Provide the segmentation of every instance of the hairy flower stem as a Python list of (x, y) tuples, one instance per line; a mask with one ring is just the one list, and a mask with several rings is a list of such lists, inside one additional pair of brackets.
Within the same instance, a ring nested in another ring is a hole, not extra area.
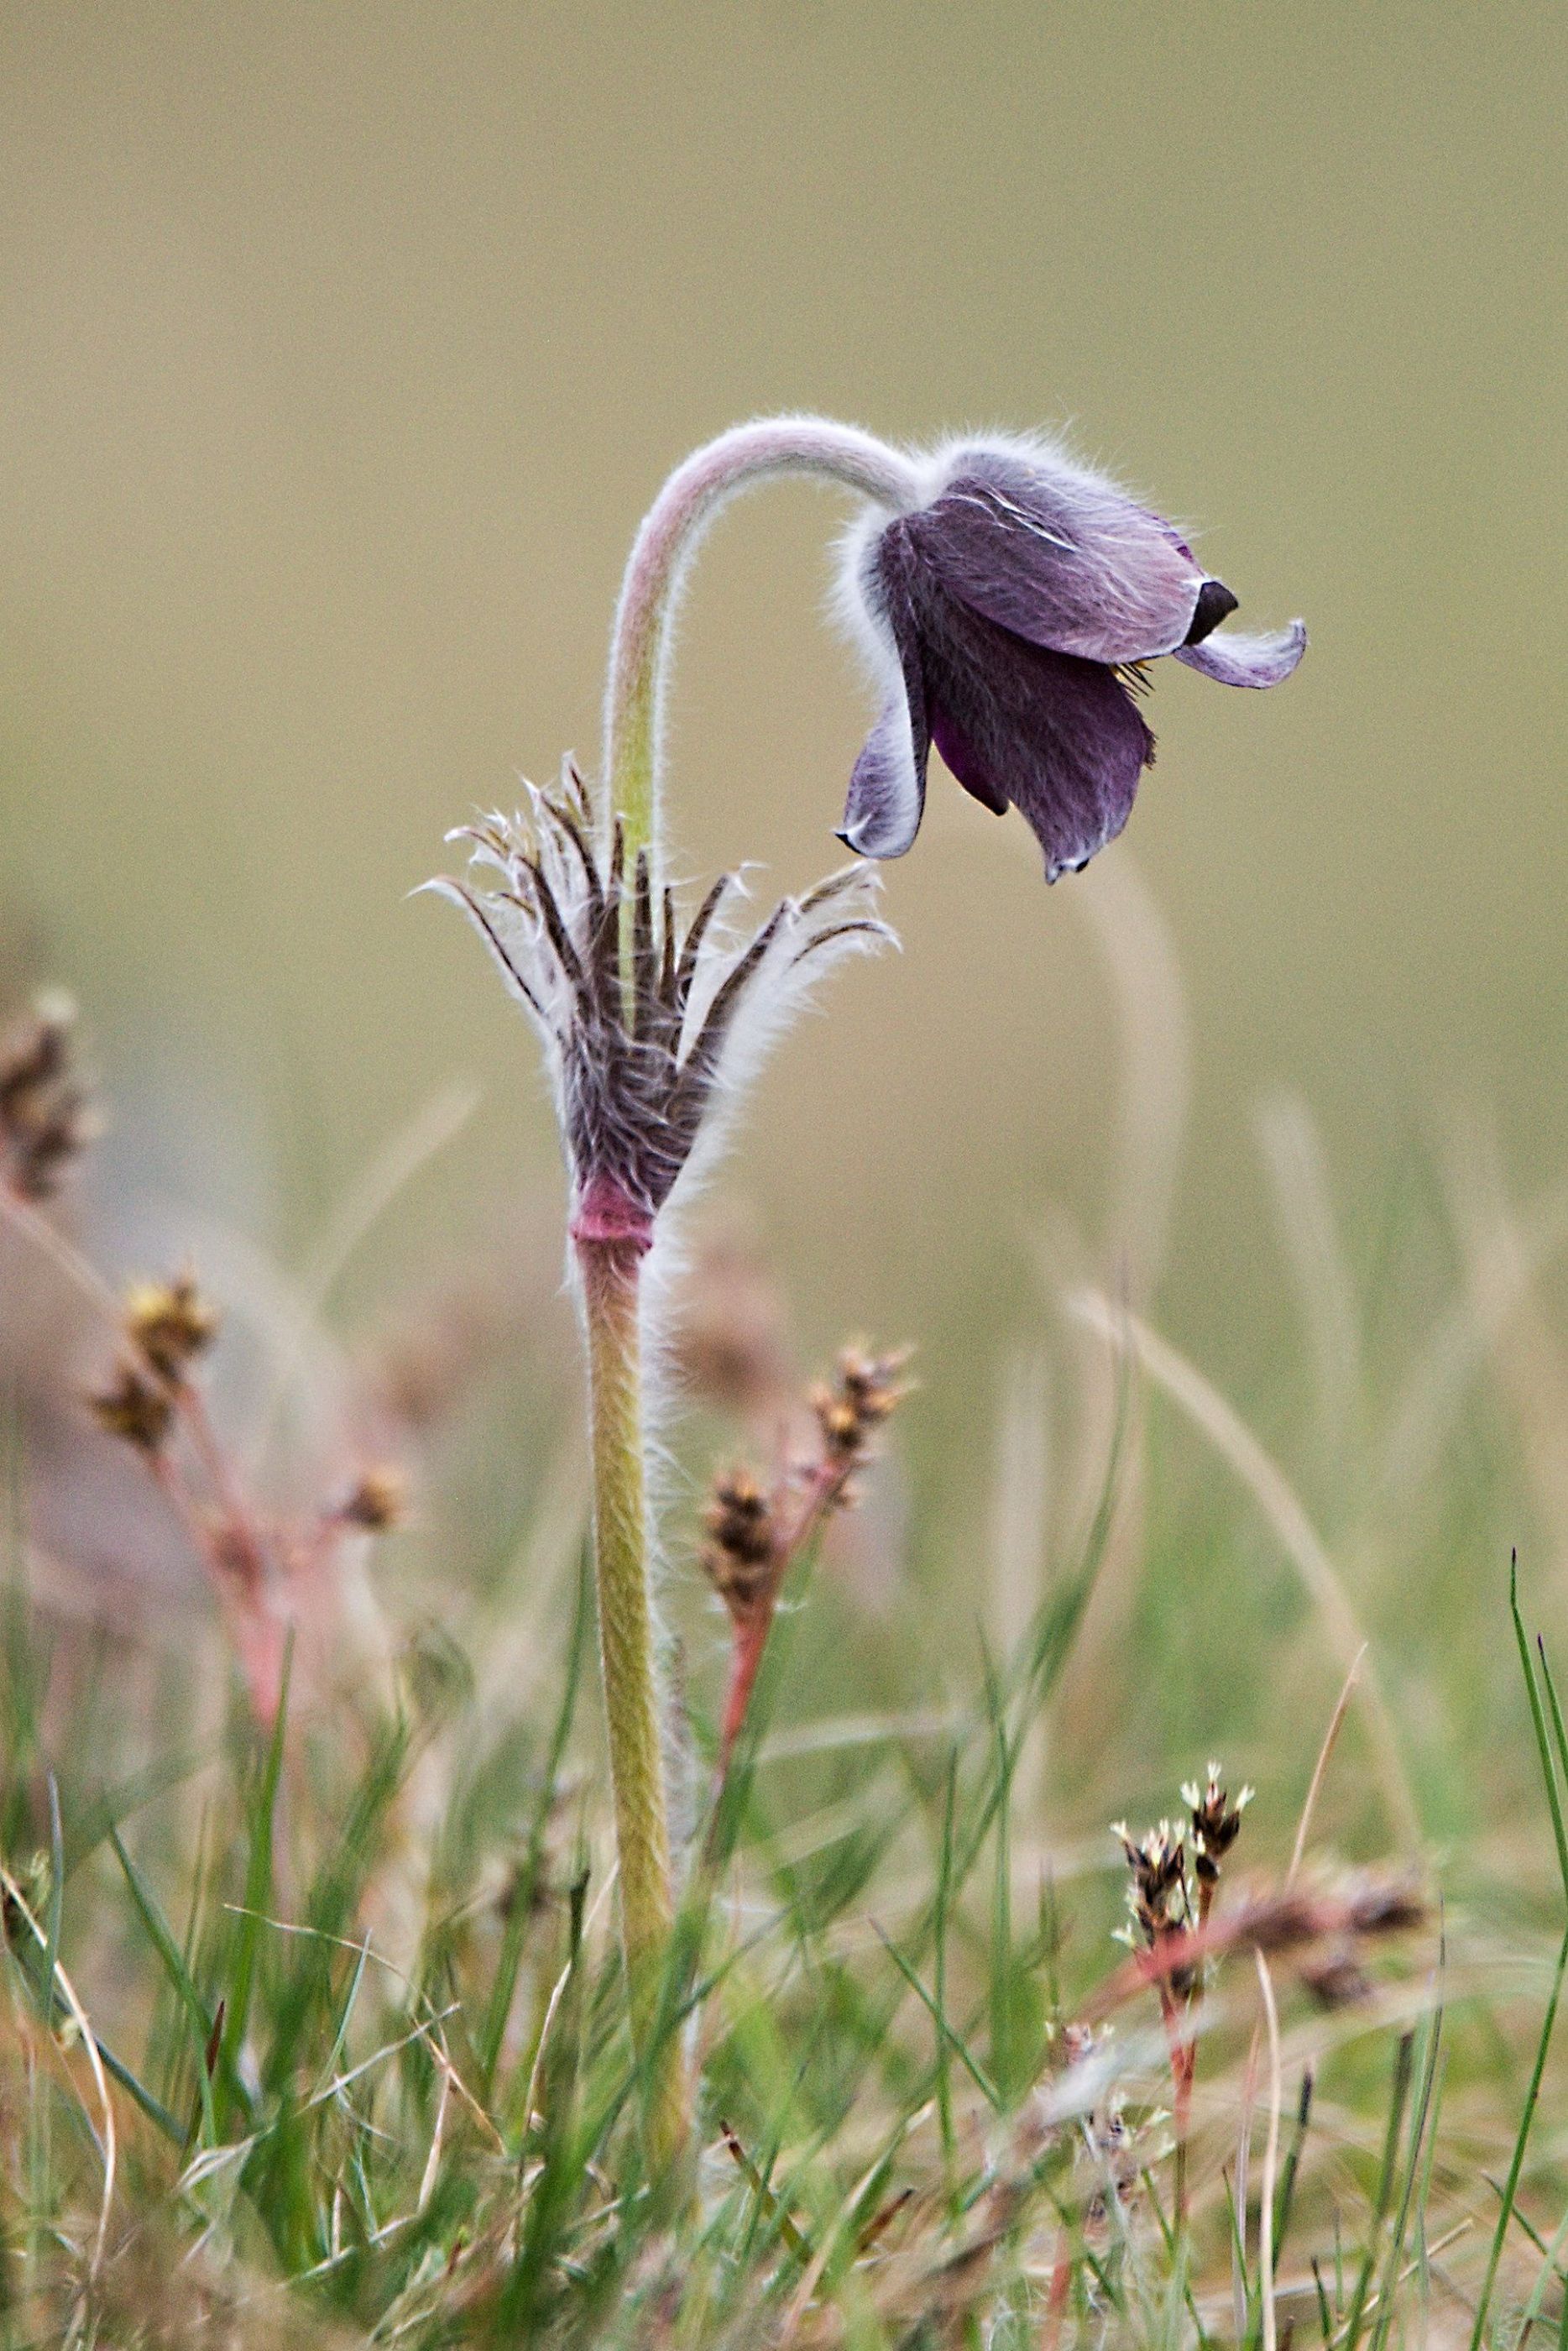
[(659, 879), (661, 737), (670, 625), (684, 570), (707, 526), (728, 499), (744, 487), (791, 474), (836, 482), (895, 512), (919, 503), (919, 477), (910, 459), (862, 431), (823, 418), (772, 418), (732, 428), (693, 454), (670, 475), (639, 530), (626, 569), (614, 626), (607, 696), (604, 769), (607, 828), (618, 814), (624, 825), (628, 870), (644, 849)]
[(660, 2052), (650, 2049), (675, 1911), (649, 1571), (649, 1528), (640, 1374), (640, 1244), (630, 1240), (579, 1240), (577, 1246), (587, 1339), (597, 1605), (620, 1882), (620, 1914), (634, 2047), (651, 2070), (646, 2090), (645, 2126), (649, 2168), (656, 2173), (680, 2158), (689, 2137), (688, 2095), (679, 2036), (671, 2032)]

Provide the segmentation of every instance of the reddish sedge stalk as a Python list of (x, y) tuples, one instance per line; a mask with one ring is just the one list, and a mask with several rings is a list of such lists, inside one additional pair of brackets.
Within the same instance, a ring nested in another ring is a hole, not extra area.
[[(1168, 2011), (1168, 2032), (1175, 2019), (1171, 2052), (1173, 2085), (1173, 2126), (1176, 2140), (1176, 2219), (1179, 2229), (1186, 2223), (1188, 2149), (1198, 2050), (1195, 2028), (1195, 2018), (1204, 1998), (1201, 1965), (1194, 1972), (1190, 1989), (1179, 2001), (1168, 1979), (1161, 1982), (1161, 2009)], [(1214, 1882), (1205, 1879), (1199, 1883), (1197, 1935), (1202, 1938), (1208, 1930), (1217, 1889)], [(1182, 1939), (1191, 1939), (1192, 1930), (1189, 1928)]]
[(722, 1778), (727, 1776), (736, 1744), (743, 1727), (774, 1613), (774, 1604), (771, 1600), (759, 1606), (749, 1618), (735, 1623), (730, 1682), (722, 1718), (720, 1770)]
[[(166, 1397), (210, 1491), (229, 1548), (216, 1541), (215, 1530), (184, 1478), (162, 1453), (144, 1456), (154, 1481), (168, 1500), (210, 1581), (236, 1651), (253, 1712), (264, 1729), (270, 1729), (281, 1700), (287, 1624), (261, 1604), (268, 1562), (261, 1523), (214, 1429), (200, 1390), (190, 1380), (171, 1376), (154, 1361), (133, 1332), (120, 1328), (120, 1301), (90, 1262), (9, 1182), (0, 1177), (0, 1214), (26, 1238), (112, 1323), (139, 1372)], [(317, 1571), (328, 1558), (339, 1525), (329, 1513), (321, 1519), (298, 1562), (301, 1572)]]
[(231, 1551), (225, 1551), (197, 1516), (199, 1546), (231, 1626), (232, 1635), (254, 1715), (264, 1730), (272, 1729), (281, 1701), (286, 1625), (265, 1605), (266, 1554), (254, 1507), (243, 1492), (196, 1386), (178, 1378), (168, 1384), (174, 1407), (213, 1494)]
[(200, 1392), (187, 1380), (176, 1380), (171, 1384), (171, 1395), (229, 1532), (244, 1558), (245, 1573), (259, 1583), (265, 1573), (265, 1554), (254, 1507), (242, 1490), (213, 1427)]
[[(228, 1547), (219, 1541), (182, 1479), (161, 1455), (150, 1458), (160, 1486), (177, 1509), (213, 1584), (229, 1627), (254, 1715), (263, 1730), (271, 1730), (281, 1703), (288, 1622), (265, 1605), (266, 1551), (255, 1509), (242, 1488), (212, 1421), (200, 1390), (187, 1379), (168, 1379), (140, 1349), (148, 1371), (163, 1384), (209, 1488)], [(326, 1555), (326, 1542), (313, 1547), (314, 1564)]]
[(184, 1480), (163, 1455), (150, 1455), (147, 1459), (152, 1478), (175, 1511), (206, 1573), (229, 1629), (254, 1715), (264, 1730), (272, 1728), (281, 1700), (283, 1660), (287, 1629), (260, 1606), (261, 1554), (239, 1563), (225, 1555)]
[(1175, 2140), (1175, 2223), (1179, 2232), (1186, 2227), (1188, 2149), (1191, 2097), (1196, 2053), (1195, 2044), (1184, 2031), (1188, 2014), (1168, 1981), (1160, 1981), (1159, 2002), (1167, 2035), (1173, 2095), (1173, 2129)]
[(841, 1494), (856, 1464), (831, 1460), (813, 1467), (794, 1524), (779, 1542), (768, 1592), (742, 1616), (734, 1616), (731, 1674), (722, 1724), (720, 1780), (727, 1776), (734, 1750), (744, 1724), (783, 1585), (792, 1563), (813, 1539)]
[[(252, 1510), (241, 1495), (198, 1393), (185, 1381), (170, 1381), (130, 1333), (120, 1332), (122, 1343), (133, 1353), (143, 1374), (156, 1382), (185, 1428), (223, 1514), (259, 1583), (265, 1562)], [(247, 1637), (249, 1619), (242, 1626), (236, 1607), (233, 1569), (218, 1552), (190, 1489), (169, 1464), (154, 1455), (148, 1459), (155, 1480), (174, 1508), (215, 1589), (235, 1634), (253, 1707), (265, 1724), (275, 1714), (279, 1692), (258, 1677), (258, 1660)], [(7, 1182), (0, 1181), (0, 1213), (28, 1239), (118, 1328), (120, 1303), (110, 1287), (85, 1257)]]

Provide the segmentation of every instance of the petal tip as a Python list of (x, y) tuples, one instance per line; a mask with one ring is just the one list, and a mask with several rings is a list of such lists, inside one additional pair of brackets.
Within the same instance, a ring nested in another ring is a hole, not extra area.
[(1220, 683), (1240, 687), (1268, 688), (1288, 678), (1299, 664), (1308, 643), (1305, 622), (1298, 619), (1274, 633), (1253, 635), (1222, 629), (1195, 643), (1187, 643), (1174, 649), (1175, 659)]
[(902, 838), (886, 839), (880, 846), (877, 840), (877, 819), (871, 816), (856, 824), (835, 829), (835, 835), (856, 857), (878, 862), (889, 861), (905, 855), (911, 843)]
[(923, 758), (917, 765), (911, 721), (902, 695), (889, 701), (857, 761), (851, 775), (843, 823), (836, 835), (856, 856), (880, 862), (901, 856), (911, 848), (919, 830), (924, 802)]

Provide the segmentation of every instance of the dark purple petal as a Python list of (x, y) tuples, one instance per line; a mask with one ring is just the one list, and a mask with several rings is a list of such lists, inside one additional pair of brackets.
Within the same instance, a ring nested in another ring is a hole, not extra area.
[(996, 816), (1005, 815), (1011, 804), (1008, 795), (988, 768), (982, 757), (950, 711), (940, 706), (932, 712), (932, 739), (948, 768), (971, 796)]
[(1046, 472), (1002, 452), (964, 452), (950, 480), (930, 505), (904, 518), (899, 528), (948, 590), (987, 619), (1039, 646), (1108, 664), (1148, 657), (1180, 645), (1192, 624), (1205, 575), (1168, 525), (1106, 484), (1066, 465)]
[(1307, 642), (1305, 624), (1298, 620), (1281, 632), (1255, 636), (1226, 630), (1204, 638), (1200, 643), (1176, 647), (1175, 658), (1218, 682), (1235, 686), (1263, 688), (1276, 684), (1293, 674), (1302, 657)]
[(1049, 881), (1081, 866), (1121, 831), (1130, 811), (1141, 770), (1153, 758), (1153, 737), (1122, 682), (1110, 667), (1039, 647), (993, 624), (932, 581), (919, 599), (926, 703), (932, 737), (958, 780), (984, 805), (999, 812), (1011, 803), (1021, 810), (1041, 842)]

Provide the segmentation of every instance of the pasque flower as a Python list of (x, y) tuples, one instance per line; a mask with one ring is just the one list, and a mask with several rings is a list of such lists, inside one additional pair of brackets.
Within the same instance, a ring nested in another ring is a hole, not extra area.
[(950, 444), (929, 462), (919, 502), (899, 512), (867, 516), (847, 544), (843, 601), (885, 684), (884, 708), (853, 772), (842, 837), (858, 854), (890, 859), (910, 848), (922, 817), (928, 757), (933, 743), (962, 787), (996, 814), (1017, 806), (1040, 840), (1050, 881), (1084, 864), (1123, 829), (1155, 740), (1137, 704), (1146, 661), (1166, 653), (1221, 684), (1262, 688), (1290, 675), (1306, 645), (1302, 622), (1265, 637), (1215, 631), (1238, 606), (1234, 594), (1204, 569), (1173, 527), (1045, 441), (992, 439)]
[[(610, 640), (603, 769), (592, 789), (569, 767), (558, 793), (528, 790), (524, 810), (466, 829), (477, 875), (433, 884), (472, 920), (542, 1038), (573, 1187), (568, 1223), (586, 1342), (598, 1620), (632, 2037), (643, 2077), (646, 2149), (655, 2176), (680, 2171), (691, 2145), (691, 2089), (665, 1978), (680, 1959), (654, 1586), (658, 1533), (650, 1497), (642, 1366), (650, 1301), (641, 1270), (677, 1183), (718, 1136), (748, 1059), (834, 960), (889, 936), (876, 914), (875, 872), (860, 861), (777, 908), (747, 937), (728, 930), (726, 903), (739, 885), (727, 876), (684, 918), (666, 878), (662, 813), (664, 716), (676, 611), (691, 558), (714, 517), (743, 488), (789, 476), (835, 485), (861, 499), (867, 514), (850, 545), (846, 601), (887, 685), (884, 712), (855, 770), (843, 837), (862, 860), (900, 855), (916, 837), (933, 741), (965, 787), (996, 810), (1020, 806), (1043, 842), (1051, 876), (1084, 861), (1121, 828), (1153, 741), (1128, 692), (1141, 662), (1167, 651), (1227, 683), (1269, 684), (1295, 666), (1304, 633), (1259, 641), (1210, 634), (1236, 602), (1166, 523), (1041, 443), (961, 444), (929, 461), (826, 418), (784, 416), (734, 428), (691, 455), (669, 478), (636, 534)], [(826, 1441), (851, 1466), (860, 1443), (837, 1405)]]

